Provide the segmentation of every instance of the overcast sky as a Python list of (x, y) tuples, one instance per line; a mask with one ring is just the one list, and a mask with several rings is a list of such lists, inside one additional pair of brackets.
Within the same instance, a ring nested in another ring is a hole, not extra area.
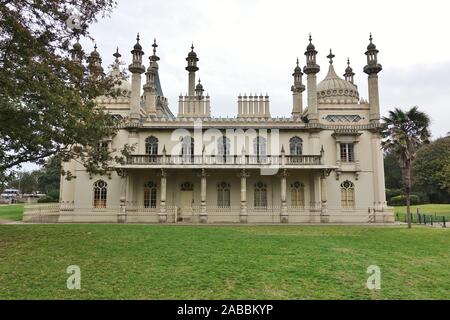
[[(318, 51), (318, 63), (323, 67), (318, 76), (319, 81), (325, 77), (328, 67), (327, 55), (331, 47), (336, 56), (335, 67), (339, 75), (343, 74), (348, 56), (356, 74), (355, 79), (361, 97), (367, 98), (367, 77), (362, 71), (366, 61), (364, 53), (368, 44), (369, 32), (373, 33), (375, 43), (380, 51), (379, 60), (384, 69), (380, 74), (380, 97), (382, 115), (396, 106), (405, 109), (417, 105), (432, 117), (432, 133), (435, 138), (450, 132), (450, 40), (449, 4), (446, 0), (402, 1), (320, 0), (316, 1), (286, 0), (159, 0), (118, 0), (118, 6), (109, 18), (102, 19), (89, 30), (96, 40), (105, 65), (112, 64), (112, 55), (117, 45), (127, 66), (131, 59), (130, 50), (135, 43), (136, 33), (140, 32), (147, 67), (153, 39), (157, 38), (161, 83), (171, 109), (176, 115), (178, 94), (187, 92), (188, 82), (185, 59), (193, 41), (199, 58), (199, 75), (206, 90), (211, 96), (212, 111), (214, 116), (235, 116), (237, 112), (237, 97), (239, 93), (267, 92), (270, 96), (272, 116), (289, 116), (292, 108), (292, 98), (290, 90), (292, 83), (292, 73), (298, 56), (303, 67), (305, 60), (304, 53), (309, 32)], [(83, 45), (87, 52), (92, 51), (93, 43), (84, 40)]]

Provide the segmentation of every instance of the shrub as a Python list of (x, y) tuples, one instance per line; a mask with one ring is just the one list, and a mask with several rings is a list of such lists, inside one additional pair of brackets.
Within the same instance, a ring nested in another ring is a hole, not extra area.
[[(405, 206), (406, 204), (406, 196), (404, 195), (400, 195), (398, 196), (393, 197), (388, 201), (388, 205), (393, 206)], [(420, 204), (420, 200), (419, 196), (415, 195), (411, 195), (410, 197), (411, 201), (411, 205), (415, 205)]]
[(36, 202), (41, 203), (56, 203), (60, 201), (58, 200), (48, 196), (45, 196), (41, 198)]
[(386, 189), (386, 199), (390, 199), (398, 196), (403, 195), (403, 190), (401, 189)]
[(56, 200), (59, 200), (59, 190), (52, 190), (47, 193), (47, 197), (49, 197)]

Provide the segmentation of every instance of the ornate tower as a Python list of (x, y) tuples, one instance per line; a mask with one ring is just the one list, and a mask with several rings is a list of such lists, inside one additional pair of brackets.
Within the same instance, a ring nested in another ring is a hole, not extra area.
[(77, 38), (77, 42), (72, 46), (74, 47), (70, 50), (71, 56), (71, 58), (74, 62), (81, 63), (81, 62), (83, 58), (83, 52), (81, 44), (79, 42), (79, 35)]
[(202, 99), (203, 97), (203, 91), (204, 93), (203, 85), (201, 83), (200, 77), (198, 83), (196, 86), (195, 90), (195, 94), (197, 98), (198, 99)]
[(378, 63), (377, 56), (379, 52), (376, 48), (372, 41), (372, 34), (370, 34), (370, 43), (367, 48), (366, 54), (367, 58), (367, 64), (364, 68), (364, 72), (368, 75), (369, 101), (370, 109), (370, 122), (379, 122), (380, 118), (379, 94), (378, 83), (378, 73), (382, 70), (382, 66)]
[(293, 111), (292, 113), (293, 117), (299, 117), (302, 115), (303, 109), (303, 92), (305, 91), (305, 87), (302, 83), (302, 79), (303, 73), (300, 67), (299, 66), (299, 60), (297, 57), (296, 65), (296, 69), (295, 67), (293, 75), (294, 79), (294, 83), (291, 89), (293, 93)]
[(95, 43), (94, 49), (91, 53), (89, 57), (87, 58), (88, 64), (88, 68), (92, 76), (97, 77), (101, 76), (103, 73), (102, 60), (97, 50), (97, 46)]
[(194, 51), (194, 47), (192, 43), (191, 50), (186, 58), (187, 64), (188, 62), (186, 69), (189, 73), (189, 85), (188, 96), (192, 96), (191, 97), (195, 95), (195, 72), (199, 70), (198, 66), (197, 68), (197, 63), (199, 60), (196, 53)]
[(346, 67), (344, 76), (345, 80), (354, 84), (354, 77), (355, 73), (354, 73), (352, 68), (350, 66), (350, 61), (348, 57), (347, 64), (347, 69)]
[(312, 38), (310, 34), (309, 39), (310, 43), (307, 47), (305, 54), (306, 58), (306, 65), (303, 70), (306, 75), (307, 73), (307, 83), (308, 105), (308, 120), (313, 123), (318, 122), (317, 96), (317, 74), (320, 70), (320, 66), (316, 63), (317, 52), (314, 45), (312, 43)]
[(159, 78), (158, 69), (159, 69), (158, 62), (160, 59), (156, 54), (156, 49), (158, 46), (155, 39), (152, 45), (153, 49), (153, 55), (149, 57), (150, 65), (146, 73), (146, 83), (143, 88), (144, 92), (144, 108), (147, 114), (152, 115), (156, 115), (156, 111), (157, 95), (162, 96), (162, 91), (158, 93), (158, 87), (160, 88), (159, 82)]
[(131, 86), (132, 90), (131, 97), (131, 112), (130, 116), (133, 121), (139, 120), (140, 116), (140, 109), (141, 87), (141, 75), (145, 72), (145, 68), (142, 64), (142, 58), (144, 54), (142, 47), (139, 42), (140, 40), (139, 33), (137, 36), (137, 42), (131, 52), (132, 54), (132, 63), (128, 68), (132, 75), (131, 80), (132, 84)]

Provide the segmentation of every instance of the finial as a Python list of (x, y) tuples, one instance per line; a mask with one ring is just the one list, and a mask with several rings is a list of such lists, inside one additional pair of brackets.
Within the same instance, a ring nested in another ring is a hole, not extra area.
[(155, 57), (156, 53), (156, 49), (158, 46), (156, 42), (156, 38), (155, 37), (154, 42), (152, 45), (153, 49), (153, 54)]
[(297, 56), (296, 65), (299, 66), (299, 58)]
[(310, 32), (309, 34), (309, 40), (311, 44), (312, 42), (312, 37)]
[(140, 35), (141, 34), (137, 33), (137, 39), (136, 37), (137, 43), (139, 43), (140, 39)]
[(199, 77), (198, 84), (201, 84), (201, 79)]
[(192, 41), (191, 50), (194, 51), (194, 45)]
[(373, 37), (372, 38), (372, 33), (370, 33), (370, 38), (369, 36), (370, 43), (372, 43)]
[(97, 44), (95, 43), (94, 47), (94, 51), (97, 51)]
[(347, 64), (350, 68), (350, 61), (349, 56), (347, 60)]
[(117, 46), (116, 51), (113, 55), (116, 59), (117, 61), (121, 56), (120, 52), (119, 54), (119, 49)]
[(333, 64), (333, 58), (336, 56), (332, 53), (332, 49), (330, 49), (330, 54), (326, 57), (329, 58), (330, 62), (330, 64)]

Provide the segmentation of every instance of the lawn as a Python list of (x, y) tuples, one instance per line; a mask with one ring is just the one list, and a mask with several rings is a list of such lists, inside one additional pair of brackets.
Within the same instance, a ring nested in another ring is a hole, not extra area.
[(22, 203), (17, 205), (0, 205), (0, 221), (5, 220), (17, 221), (21, 221), (22, 219), (23, 211), (23, 207)]
[[(439, 217), (445, 216), (448, 222), (450, 219), (450, 204), (425, 204), (419, 205), (411, 206), (411, 211), (413, 214), (414, 221), (417, 219), (416, 214), (418, 207), (421, 214), (431, 215)], [(406, 206), (400, 206), (398, 207), (394, 207), (396, 215), (400, 221), (405, 221), (406, 211)]]
[[(450, 229), (417, 226), (410, 230), (403, 227), (319, 226), (202, 226), (94, 225), (2, 225), (0, 229), (0, 299), (255, 299), (450, 299)], [(71, 265), (78, 265), (81, 269), (81, 290), (66, 290), (66, 268)], [(380, 291), (370, 291), (366, 288), (367, 268), (371, 265), (380, 266), (382, 274)]]

